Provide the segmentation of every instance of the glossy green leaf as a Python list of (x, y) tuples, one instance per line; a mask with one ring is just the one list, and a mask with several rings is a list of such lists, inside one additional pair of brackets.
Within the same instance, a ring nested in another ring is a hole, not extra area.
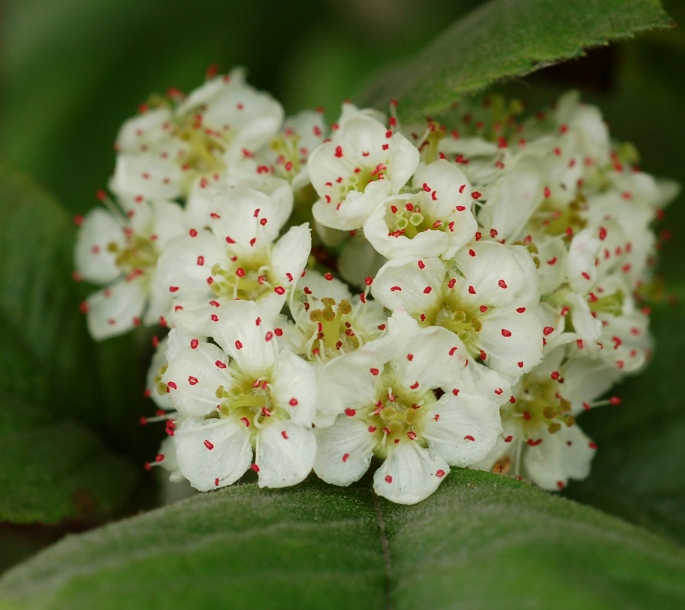
[(457, 471), (428, 500), (411, 507), (392, 505), (377, 498), (366, 485), (340, 489), (313, 482), (280, 491), (258, 490), (255, 485), (244, 485), (204, 495), (58, 543), (32, 560), (10, 571), (0, 583), (0, 608), (91, 609), (158, 607), (305, 608), (515, 608), (530, 607), (563, 608), (676, 607), (685, 603), (685, 552), (657, 537), (618, 520), (512, 480), (482, 472)]
[(585, 47), (605, 44), (614, 39), (630, 36), (642, 30), (673, 24), (656, 0), (576, 0), (569, 2), (554, 0), (491, 0), (454, 24), (412, 60), (388, 70), (373, 81), (361, 100), (361, 104), (385, 108), (393, 98), (400, 102), (399, 110), (404, 119), (413, 119), (446, 111), (460, 96), (480, 90), (498, 80), (524, 75), (551, 63), (582, 55)]
[(109, 513), (122, 505), (138, 480), (134, 466), (109, 450), (86, 422), (98, 425), (98, 421), (107, 419), (108, 404), (99, 359), (101, 352), (88, 337), (83, 319), (78, 309), (79, 293), (71, 277), (74, 229), (66, 214), (52, 199), (22, 176), (3, 168), (0, 172), (0, 354), (0, 514), (0, 520), (23, 523), (34, 522), (53, 523), (66, 519), (93, 519)]

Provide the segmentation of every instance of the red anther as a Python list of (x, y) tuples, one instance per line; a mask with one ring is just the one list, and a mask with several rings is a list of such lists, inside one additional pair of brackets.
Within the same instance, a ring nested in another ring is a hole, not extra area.
[(204, 440), (203, 444), (208, 450), (212, 450), (214, 448), (214, 444), (208, 440)]
[(501, 333), (503, 337), (511, 337), (512, 333), (508, 330), (503, 328), (502, 330), (501, 328)]
[(392, 476), (388, 475), (386, 475), (384, 480), (389, 484), (392, 483)]
[(479, 199), (482, 195), (481, 193), (477, 191), (473, 191), (471, 194), (472, 198), (475, 200)]
[(340, 158), (343, 156), (343, 150), (341, 146), (336, 146), (335, 151), (335, 157)]
[(545, 328), (544, 326), (543, 332), (544, 336), (548, 336), (554, 332), (554, 328), (550, 326), (546, 326)]
[(369, 370), (372, 375), (377, 376), (379, 373), (380, 372), (378, 368), (370, 368)]
[(464, 440), (473, 441), (475, 441), (475, 438), (471, 435), (466, 435), (464, 438)]
[(346, 416), (350, 417), (354, 417), (356, 414), (356, 410), (351, 408), (346, 408), (344, 412)]
[(526, 308), (524, 307), (520, 307), (516, 309), (517, 313), (523, 314), (526, 310)]
[(197, 378), (193, 376), (189, 376), (188, 379), (188, 383), (191, 385), (195, 385), (198, 383), (198, 379)]
[(612, 405), (616, 406), (621, 404), (622, 400), (621, 398), (617, 396), (614, 396), (609, 399), (609, 403)]
[(545, 198), (549, 198), (551, 195), (551, 191), (549, 187), (545, 187), (543, 192)]
[(500, 279), (498, 282), (498, 286), (503, 289), (507, 289), (507, 285), (504, 279)]
[(443, 478), (445, 475), (446, 474), (444, 470), (440, 469), (441, 470), (436, 471), (436, 477), (441, 478)]
[(295, 407), (299, 404), (297, 399), (293, 397), (293, 398), (290, 399), (289, 404), (291, 407)]

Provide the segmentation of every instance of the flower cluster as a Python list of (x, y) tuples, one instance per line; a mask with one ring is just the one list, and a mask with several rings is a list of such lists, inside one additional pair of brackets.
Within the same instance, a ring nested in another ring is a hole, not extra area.
[(519, 121), (520, 109), (496, 99), (454, 110), (442, 123), (400, 125), (393, 107), (389, 116), (345, 103), (338, 121), (328, 127), (319, 111), (305, 111), (287, 119), (278, 101), (248, 85), (241, 70), (213, 78), (187, 96), (175, 90), (153, 99), (123, 125), (116, 142), (117, 163), (104, 206), (83, 217), (76, 247), (77, 274), (104, 287), (83, 303), (92, 337), (103, 339), (142, 324), (170, 326), (169, 336), (159, 343), (149, 372), (147, 392), (157, 405), (168, 435), (155, 462), (201, 491), (230, 485), (252, 468), (262, 487), (283, 487), (301, 482), (312, 470), (329, 484), (348, 485), (362, 477), (375, 459), (374, 490), (398, 503), (416, 503), (432, 493), (452, 467), (471, 467), (519, 476), (552, 491), (587, 475), (596, 447), (574, 420), (582, 411), (619, 400), (601, 398), (619, 379), (644, 367), (651, 350), (647, 310), (638, 303), (650, 283), (656, 241), (650, 226), (678, 187), (639, 171), (633, 147), (612, 143), (599, 111), (567, 93), (550, 111)]

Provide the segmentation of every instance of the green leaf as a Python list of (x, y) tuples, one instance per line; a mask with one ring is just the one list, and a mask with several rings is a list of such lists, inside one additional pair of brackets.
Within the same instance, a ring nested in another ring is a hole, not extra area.
[(95, 346), (88, 336), (78, 307), (79, 293), (71, 277), (74, 228), (64, 211), (47, 195), (24, 177), (0, 166), (0, 362), (0, 490), (0, 521), (53, 523), (66, 519), (98, 518), (121, 506), (139, 478), (133, 466), (110, 451), (84, 422), (91, 422), (95, 428), (112, 418), (108, 416), (112, 403), (107, 401), (100, 364), (104, 352)]
[(669, 536), (685, 545), (685, 456), (685, 379), (682, 374), (682, 364), (685, 359), (685, 341), (682, 334), (673, 330), (685, 328), (685, 308), (663, 305), (655, 308), (652, 326), (656, 341), (655, 358), (645, 373), (626, 382), (618, 390), (618, 394), (624, 397), (622, 406), (605, 408), (585, 415), (579, 423), (598, 442), (599, 450), (593, 464), (593, 471), (589, 480), (573, 485), (570, 489), (571, 496)]
[(581, 56), (585, 47), (606, 44), (612, 40), (629, 36), (646, 29), (670, 26), (672, 22), (656, 0), (576, 0), (569, 2), (554, 0), (492, 0), (455, 23), (415, 58), (380, 75), (361, 98), (360, 104), (385, 108), (393, 98), (400, 102), (399, 110), (404, 119), (415, 119), (445, 111), (464, 94), (475, 92), (503, 78), (521, 76), (560, 60)]
[(260, 490), (252, 484), (207, 494), (58, 543), (34, 559), (7, 573), (0, 583), (0, 608), (87, 609), (162, 607), (167, 609), (201, 607), (266, 608), (519, 608), (526, 607), (565, 608), (676, 607), (685, 603), (685, 552), (651, 534), (600, 513), (517, 482), (484, 472), (460, 471), (451, 475), (433, 497), (413, 507), (397, 506), (378, 499), (368, 487), (334, 488), (315, 482), (279, 491)]
[(2, 460), (0, 467), (0, 520), (22, 523), (40, 522), (55, 523), (66, 519), (91, 521), (112, 513), (118, 508), (136, 482), (136, 473), (125, 460), (109, 452), (92, 432), (72, 421), (57, 418), (54, 413), (22, 402), (4, 399), (0, 409), (0, 453)]

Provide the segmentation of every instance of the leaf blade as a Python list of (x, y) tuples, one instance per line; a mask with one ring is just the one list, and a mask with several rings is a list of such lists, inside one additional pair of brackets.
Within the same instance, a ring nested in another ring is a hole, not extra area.
[[(109, 608), (115, 590), (117, 607), (142, 607), (149, 601), (168, 609), (230, 603), (232, 607), (290, 607), (349, 608), (351, 600), (366, 608), (448, 608), (535, 607), (593, 608), (630, 607), (635, 599), (665, 605), (685, 601), (685, 586), (681, 577), (685, 564), (685, 553), (668, 542), (617, 519), (497, 475), (474, 471), (459, 471), (448, 478), (435, 495), (419, 505), (404, 507), (373, 498), (371, 490), (360, 485), (341, 490), (313, 482), (285, 490), (265, 491), (248, 484), (201, 496), (62, 542), (10, 572), (0, 581), (0, 603), (15, 608)], [(388, 554), (384, 555), (380, 523), (385, 523)]]
[(612, 40), (629, 36), (646, 29), (671, 26), (672, 22), (655, 0), (608, 0), (604, 2), (586, 0), (570, 3), (560, 3), (553, 0), (492, 0), (455, 23), (417, 56), (405, 64), (390, 69), (380, 76), (361, 97), (360, 104), (384, 108), (394, 99), (400, 102), (398, 110), (403, 118), (411, 120), (445, 111), (462, 95), (480, 90), (501, 79), (524, 75), (557, 61), (582, 55), (585, 47), (606, 44)]

